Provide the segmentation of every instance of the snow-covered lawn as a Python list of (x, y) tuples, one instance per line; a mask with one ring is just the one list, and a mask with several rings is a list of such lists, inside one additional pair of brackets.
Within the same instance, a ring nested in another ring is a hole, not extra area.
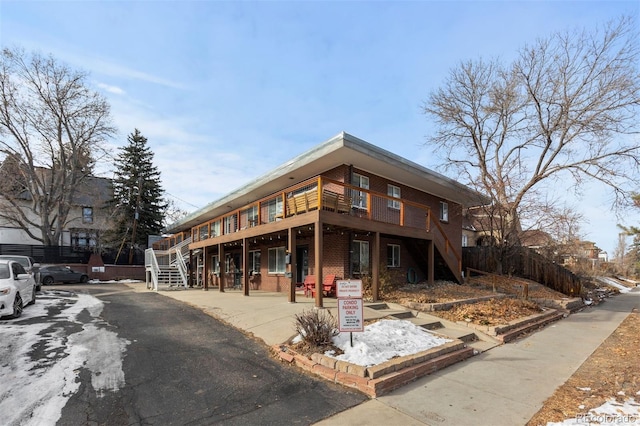
[(379, 364), (395, 357), (409, 355), (445, 344), (451, 340), (440, 337), (406, 320), (380, 320), (364, 328), (364, 332), (353, 333), (353, 347), (351, 347), (350, 333), (341, 333), (333, 339), (333, 344), (345, 352), (340, 355), (335, 355), (329, 352), (325, 354), (338, 359), (362, 366), (370, 366)]
[[(102, 301), (90, 295), (62, 291), (44, 290), (38, 297), (35, 305), (27, 307), (19, 320), (0, 320), (0, 425), (55, 425), (67, 401), (79, 388), (78, 376), (82, 368), (91, 371), (91, 384), (99, 396), (110, 391), (116, 391), (125, 383), (122, 362), (129, 341), (118, 337), (115, 333), (104, 328), (105, 323), (99, 318), (104, 305)], [(81, 330), (71, 334), (69, 324), (80, 324)], [(60, 312), (47, 320), (33, 320), (39, 317), (48, 317), (51, 310)], [(78, 319), (81, 313), (89, 314), (91, 319), (83, 322)]]

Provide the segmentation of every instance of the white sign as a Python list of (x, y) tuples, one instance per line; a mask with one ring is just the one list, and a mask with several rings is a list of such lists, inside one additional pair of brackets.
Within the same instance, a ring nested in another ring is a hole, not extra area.
[(339, 332), (362, 332), (364, 328), (363, 321), (363, 306), (362, 299), (358, 298), (354, 298), (350, 299), (338, 299), (337, 301), (339, 325)]
[(338, 280), (336, 283), (336, 288), (337, 298), (362, 298), (362, 280)]

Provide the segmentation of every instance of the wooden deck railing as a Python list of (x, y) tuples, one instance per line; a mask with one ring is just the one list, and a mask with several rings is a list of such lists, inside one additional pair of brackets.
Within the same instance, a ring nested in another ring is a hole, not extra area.
[(438, 222), (434, 220), (429, 207), (415, 202), (366, 189), (320, 176), (290, 187), (221, 216), (215, 218), (192, 228), (190, 233), (184, 232), (154, 243), (153, 248), (164, 250), (190, 237), (192, 242), (196, 242), (277, 221), (318, 209), (349, 215), (375, 221), (434, 232), (434, 238), (440, 246), (444, 256), (449, 255), (454, 256), (454, 262), (460, 264), (460, 255), (454, 250)]

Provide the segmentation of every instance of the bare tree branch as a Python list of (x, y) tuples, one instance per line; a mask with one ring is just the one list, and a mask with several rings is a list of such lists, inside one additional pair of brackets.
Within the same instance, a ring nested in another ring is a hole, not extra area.
[(18, 193), (8, 190), (0, 190), (0, 218), (24, 230), (30, 237), (47, 245), (58, 245), (62, 231), (69, 220), (68, 215), (73, 204), (76, 189), (91, 173), (94, 162), (93, 154), (101, 144), (116, 132), (110, 123), (110, 107), (102, 96), (88, 88), (86, 73), (73, 70), (51, 58), (37, 54), (28, 55), (20, 49), (4, 49), (0, 56), (0, 160), (6, 161), (8, 157), (18, 162), (23, 190)]

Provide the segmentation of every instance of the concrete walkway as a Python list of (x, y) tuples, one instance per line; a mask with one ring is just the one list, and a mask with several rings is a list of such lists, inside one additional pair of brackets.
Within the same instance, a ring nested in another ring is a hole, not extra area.
[[(523, 425), (539, 410), (546, 399), (571, 376), (604, 340), (611, 334), (633, 309), (640, 306), (640, 288), (631, 292), (610, 298), (598, 306), (585, 309), (515, 342), (496, 347), (475, 357), (420, 379), (384, 396), (372, 400), (318, 423), (318, 425), (387, 425), (393, 424), (412, 425)], [(218, 292), (191, 289), (158, 292), (163, 295), (183, 301), (256, 336), (270, 345), (284, 342), (294, 334), (294, 315), (314, 306), (313, 299), (300, 295), (295, 303), (287, 303), (286, 295), (254, 291), (247, 298), (239, 291)], [(335, 307), (335, 299), (325, 299), (325, 307)], [(147, 291), (144, 285), (130, 284), (138, 291)]]

